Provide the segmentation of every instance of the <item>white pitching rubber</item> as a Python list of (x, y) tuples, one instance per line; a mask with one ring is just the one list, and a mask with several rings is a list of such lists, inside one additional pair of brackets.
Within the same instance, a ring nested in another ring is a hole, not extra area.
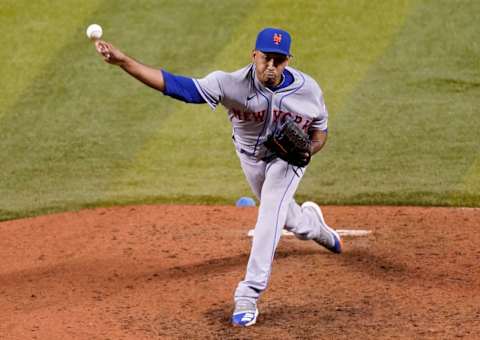
[[(342, 237), (358, 237), (367, 236), (373, 232), (370, 230), (347, 229), (339, 229), (335, 231)], [(284, 229), (282, 231), (282, 236), (294, 236), (294, 234)], [(254, 229), (250, 229), (247, 234), (247, 236), (252, 237), (254, 236)]]

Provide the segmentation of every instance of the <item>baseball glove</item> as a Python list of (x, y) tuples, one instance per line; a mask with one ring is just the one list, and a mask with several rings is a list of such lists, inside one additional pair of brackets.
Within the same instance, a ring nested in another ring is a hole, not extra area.
[(267, 138), (265, 145), (270, 152), (292, 165), (300, 167), (305, 167), (310, 162), (311, 156), (311, 142), (307, 134), (297, 126), (292, 119), (287, 119), (276, 131)]

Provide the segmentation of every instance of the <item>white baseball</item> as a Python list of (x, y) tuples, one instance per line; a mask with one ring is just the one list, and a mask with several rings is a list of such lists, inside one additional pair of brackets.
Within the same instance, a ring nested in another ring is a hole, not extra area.
[(102, 35), (103, 31), (101, 26), (97, 24), (93, 24), (89, 25), (86, 31), (86, 34), (88, 38), (93, 40), (96, 39), (100, 39)]

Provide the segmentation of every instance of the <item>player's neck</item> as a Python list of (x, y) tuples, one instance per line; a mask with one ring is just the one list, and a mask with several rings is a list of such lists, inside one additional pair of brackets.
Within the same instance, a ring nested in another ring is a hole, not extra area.
[(285, 77), (283, 73), (282, 73), (280, 78), (278, 84), (275, 85), (275, 87), (280, 87), (284, 84), (285, 80)]
[(264, 85), (267, 87), (271, 90), (274, 90), (279, 88), (282, 87), (285, 81), (285, 77), (283, 73), (282, 73), (280, 78), (276, 82), (276, 84), (270, 85)]

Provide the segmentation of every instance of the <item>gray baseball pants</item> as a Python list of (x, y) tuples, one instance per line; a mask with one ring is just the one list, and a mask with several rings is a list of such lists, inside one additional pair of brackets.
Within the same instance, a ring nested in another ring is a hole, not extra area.
[(237, 150), (242, 169), (253, 192), (260, 201), (258, 214), (250, 255), (244, 280), (239, 283), (235, 292), (235, 300), (246, 299), (255, 302), (267, 287), (270, 275), (275, 252), (283, 229), (293, 232), (298, 239), (309, 240), (319, 235), (319, 221), (311, 209), (303, 210), (295, 201), (293, 197), (303, 176), (305, 168), (297, 169), (278, 158), (268, 163), (256, 159)]

